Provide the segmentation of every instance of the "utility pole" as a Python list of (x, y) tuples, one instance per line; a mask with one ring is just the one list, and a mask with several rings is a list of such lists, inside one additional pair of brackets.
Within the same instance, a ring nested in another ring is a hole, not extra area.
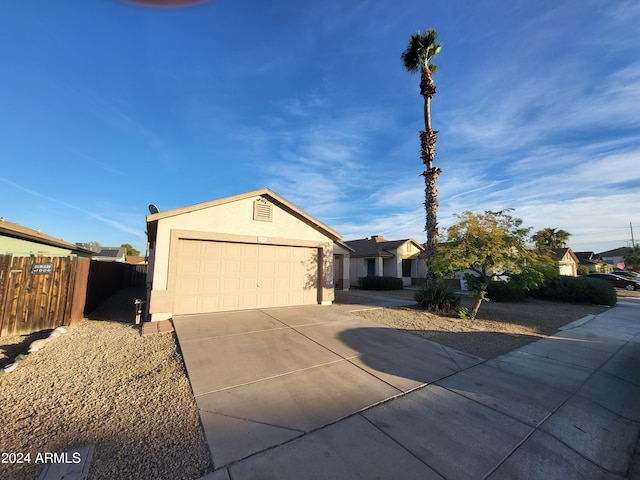
[(632, 247), (635, 247), (635, 244), (633, 232), (632, 223), (630, 222), (631, 239), (632, 243)]

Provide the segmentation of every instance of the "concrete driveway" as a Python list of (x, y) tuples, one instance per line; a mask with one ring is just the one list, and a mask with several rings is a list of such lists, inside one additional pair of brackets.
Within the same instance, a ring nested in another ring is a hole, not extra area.
[(363, 306), (348, 305), (293, 307), (174, 318), (174, 323), (216, 471), (209, 478), (215, 479), (280, 478), (623, 478), (640, 429), (640, 323), (638, 302), (628, 302), (592, 320), (488, 362), (414, 336), (375, 324), (348, 313)]
[(478, 363), (479, 359), (408, 334), (367, 321), (348, 312), (355, 309), (372, 307), (359, 305), (325, 306), (308, 306), (232, 312), (174, 318), (174, 324), (215, 466), (219, 468), (332, 423), (374, 405)]

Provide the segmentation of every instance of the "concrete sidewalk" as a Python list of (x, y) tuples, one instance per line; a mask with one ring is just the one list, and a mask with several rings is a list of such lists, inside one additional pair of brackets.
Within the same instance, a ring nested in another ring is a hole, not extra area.
[[(626, 478), (630, 459), (640, 431), (640, 300), (622, 299), (617, 307), (584, 323), (485, 363), (419, 339), (411, 342), (392, 329), (378, 329), (357, 323), (348, 326), (342, 317), (296, 328), (321, 348), (317, 353), (306, 349), (309, 344), (288, 344), (291, 351), (304, 347), (304, 358), (328, 350), (341, 358), (320, 367), (297, 371), (294, 381), (277, 384), (247, 381), (256, 390), (242, 391), (234, 387), (222, 389), (232, 410), (216, 416), (212, 424), (206, 408), (219, 408), (221, 396), (203, 409), (202, 396), (194, 388), (204, 425), (223, 433), (218, 438), (207, 434), (216, 470), (207, 479), (368, 479), (375, 478), (432, 479), (539, 479)], [(253, 445), (248, 454), (245, 443), (254, 437), (242, 422), (284, 433), (275, 444)], [(176, 326), (190, 377), (197, 368), (190, 367), (181, 336), (180, 320)], [(327, 329), (333, 331), (333, 343), (327, 343)], [(215, 453), (226, 449), (224, 461)], [(356, 351), (369, 344), (370, 352)], [(352, 383), (361, 394), (353, 396)], [(291, 374), (276, 377), (280, 383)], [(411, 353), (398, 360), (401, 351)], [(343, 392), (352, 392), (346, 401)], [(240, 417), (250, 411), (250, 419)]]

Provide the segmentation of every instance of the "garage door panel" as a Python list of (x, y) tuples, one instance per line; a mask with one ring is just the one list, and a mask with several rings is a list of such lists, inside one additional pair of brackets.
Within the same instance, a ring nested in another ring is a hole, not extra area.
[(190, 241), (186, 242), (182, 241), (184, 242), (180, 242), (179, 248), (179, 252), (181, 256), (185, 256), (198, 257), (204, 252), (201, 251), (203, 244), (199, 242), (194, 241)]
[(204, 257), (209, 257), (220, 258), (223, 253), (223, 244), (219, 242), (204, 242), (194, 241), (201, 244), (198, 250), (198, 255)]
[(227, 295), (229, 294), (226, 292), (231, 292), (235, 295), (240, 293), (241, 282), (239, 277), (232, 278), (225, 278), (221, 279), (221, 291)]
[(222, 273), (228, 275), (232, 275), (241, 273), (241, 264), (240, 260), (230, 260), (225, 259), (222, 264)]
[(174, 309), (177, 311), (181, 311), (186, 312), (193, 311), (198, 309), (198, 295), (193, 295), (191, 296), (182, 296), (174, 301)]
[(208, 312), (214, 311), (218, 311), (220, 308), (219, 298), (216, 296), (200, 296), (199, 301), (197, 305), (197, 310)]
[(318, 299), (317, 275), (318, 265), (317, 249), (304, 247), (282, 246), (259, 244), (248, 244), (199, 240), (181, 240), (178, 248), (176, 289), (174, 300), (174, 314), (202, 313), (219, 311), (317, 303)]
[(198, 289), (199, 281), (197, 277), (183, 277), (178, 280), (177, 288), (183, 292), (188, 295), (190, 291), (193, 294), (197, 293)]
[(221, 272), (222, 262), (219, 260), (208, 260), (198, 260), (201, 266), (201, 272), (206, 275), (218, 274)]
[(178, 265), (178, 273), (183, 274), (192, 274), (190, 273), (197, 274), (199, 271), (200, 265), (200, 261), (196, 259), (185, 258), (183, 262)]
[(197, 292), (199, 293), (203, 293), (220, 290), (220, 282), (221, 284), (220, 278), (212, 278), (208, 277), (200, 280)]

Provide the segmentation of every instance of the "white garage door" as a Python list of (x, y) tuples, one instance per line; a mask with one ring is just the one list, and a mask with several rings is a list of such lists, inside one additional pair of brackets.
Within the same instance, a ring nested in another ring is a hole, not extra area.
[(318, 250), (314, 248), (181, 239), (178, 246), (177, 275), (173, 314), (188, 314), (318, 303)]

